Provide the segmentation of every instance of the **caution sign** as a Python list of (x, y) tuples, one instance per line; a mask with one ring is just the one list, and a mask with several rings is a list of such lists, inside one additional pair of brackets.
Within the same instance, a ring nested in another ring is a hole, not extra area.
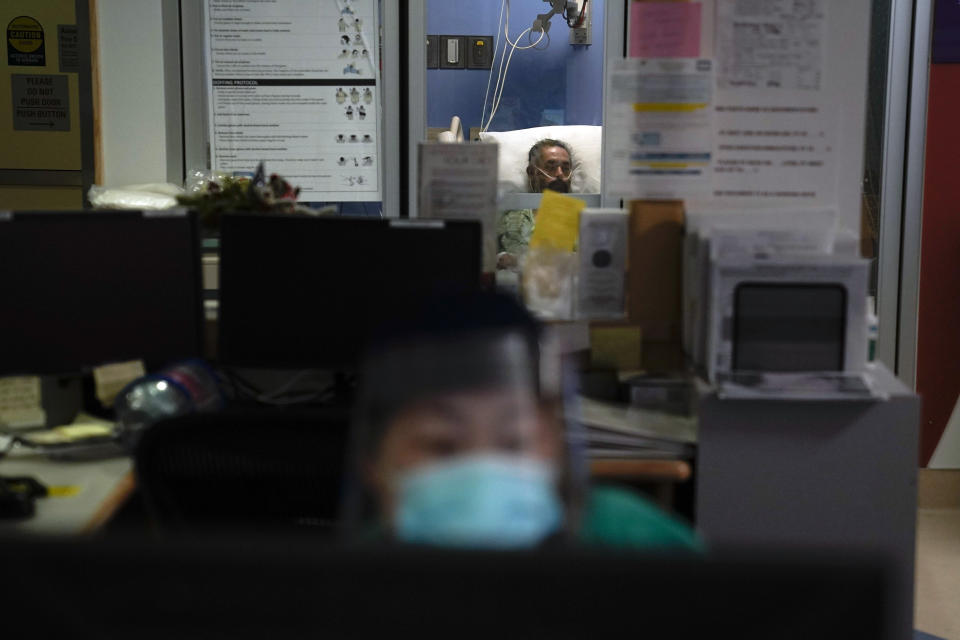
[(13, 74), (11, 78), (11, 90), (13, 105), (13, 129), (19, 131), (70, 131), (69, 102), (69, 77), (65, 75), (35, 75)]
[(44, 32), (40, 23), (34, 18), (27, 16), (18, 16), (9, 22), (7, 26), (7, 40), (8, 66), (46, 66)]

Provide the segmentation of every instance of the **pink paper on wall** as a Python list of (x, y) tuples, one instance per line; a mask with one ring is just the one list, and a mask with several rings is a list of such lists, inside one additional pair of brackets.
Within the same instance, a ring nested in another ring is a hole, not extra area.
[(701, 2), (641, 2), (633, 1), (630, 6), (630, 57), (664, 58), (669, 57), (700, 57), (701, 15)]

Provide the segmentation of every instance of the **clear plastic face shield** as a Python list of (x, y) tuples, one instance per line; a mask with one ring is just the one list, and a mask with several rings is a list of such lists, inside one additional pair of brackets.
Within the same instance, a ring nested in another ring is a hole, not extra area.
[(396, 345), (367, 359), (364, 369), (364, 387), (355, 428), (352, 490), (346, 508), (348, 530), (375, 525), (390, 536), (405, 542), (467, 548), (513, 548), (534, 546), (565, 530), (571, 515), (569, 490), (571, 469), (557, 402), (561, 385), (559, 364), (545, 369), (520, 333), (479, 333)]

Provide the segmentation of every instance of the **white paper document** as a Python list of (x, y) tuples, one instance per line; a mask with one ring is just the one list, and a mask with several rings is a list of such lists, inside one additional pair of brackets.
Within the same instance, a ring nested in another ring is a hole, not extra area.
[(691, 443), (684, 443), (662, 440), (624, 436), (619, 433), (596, 428), (588, 427), (585, 435), (588, 451), (592, 457), (691, 457), (695, 452), (695, 446)]
[(496, 259), (496, 237), (498, 145), (487, 143), (420, 143), (419, 148), (419, 217), (426, 218), (480, 220), (483, 225), (483, 271), (494, 271)]
[(808, 90), (820, 90), (824, 42), (825, 0), (753, 0), (749, 2), (720, 0), (717, 5), (717, 82), (720, 89), (751, 88), (774, 88)]
[(708, 59), (680, 58), (645, 59), (631, 58), (611, 61), (612, 69), (608, 75), (607, 94), (608, 113), (605, 125), (610, 133), (606, 138), (604, 151), (608, 193), (625, 198), (671, 198), (710, 194), (713, 147), (713, 128), (712, 115), (714, 78), (712, 61)]
[(698, 421), (695, 417), (675, 415), (627, 405), (596, 400), (581, 395), (577, 397), (578, 411), (577, 420), (589, 429), (598, 429), (623, 434), (639, 441), (643, 439), (651, 445), (658, 442), (693, 444), (697, 442)]
[(717, 390), (720, 399), (750, 399), (816, 401), (850, 401), (865, 402), (882, 401), (888, 399), (888, 394), (874, 385), (872, 380), (868, 375), (861, 373), (823, 372), (788, 373), (755, 372), (729, 373), (719, 376)]
[(715, 144), (712, 200), (727, 206), (792, 206), (835, 205), (837, 200), (836, 150), (839, 146), (838, 100), (824, 80), (825, 27), (827, 8), (825, 0), (754, 0), (750, 1), (718, 0), (716, 7), (717, 92), (715, 98)]
[(379, 80), (378, 14), (375, 0), (352, 0), (346, 3), (333, 0), (273, 0), (266, 2), (251, 0), (207, 0), (205, 7), (206, 60), (210, 99), (209, 118), (212, 169), (240, 175), (252, 173), (260, 161), (265, 161), (267, 171), (280, 174), (294, 186), (301, 186), (300, 201), (377, 201), (381, 199)]
[(46, 415), (42, 405), (42, 396), (41, 379), (36, 376), (13, 376), (0, 378), (0, 431), (7, 429), (37, 428), (45, 423)]

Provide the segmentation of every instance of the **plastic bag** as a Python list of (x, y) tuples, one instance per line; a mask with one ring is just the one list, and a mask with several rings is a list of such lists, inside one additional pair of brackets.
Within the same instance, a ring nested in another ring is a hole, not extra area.
[(188, 172), (184, 184), (184, 192), (188, 194), (195, 194), (204, 193), (208, 190), (210, 183), (221, 185), (228, 174), (221, 172), (217, 172), (207, 169), (195, 168)]
[(88, 192), (88, 199), (94, 209), (118, 209), (157, 210), (168, 209), (177, 206), (177, 196), (183, 193), (182, 189), (176, 185), (165, 183), (150, 183), (111, 187), (92, 185)]
[(574, 320), (574, 304), (576, 288), (576, 278), (578, 269), (576, 253), (560, 250), (550, 247), (531, 248), (527, 251), (522, 268), (522, 285), (524, 302), (531, 313), (543, 319), (558, 320)]

